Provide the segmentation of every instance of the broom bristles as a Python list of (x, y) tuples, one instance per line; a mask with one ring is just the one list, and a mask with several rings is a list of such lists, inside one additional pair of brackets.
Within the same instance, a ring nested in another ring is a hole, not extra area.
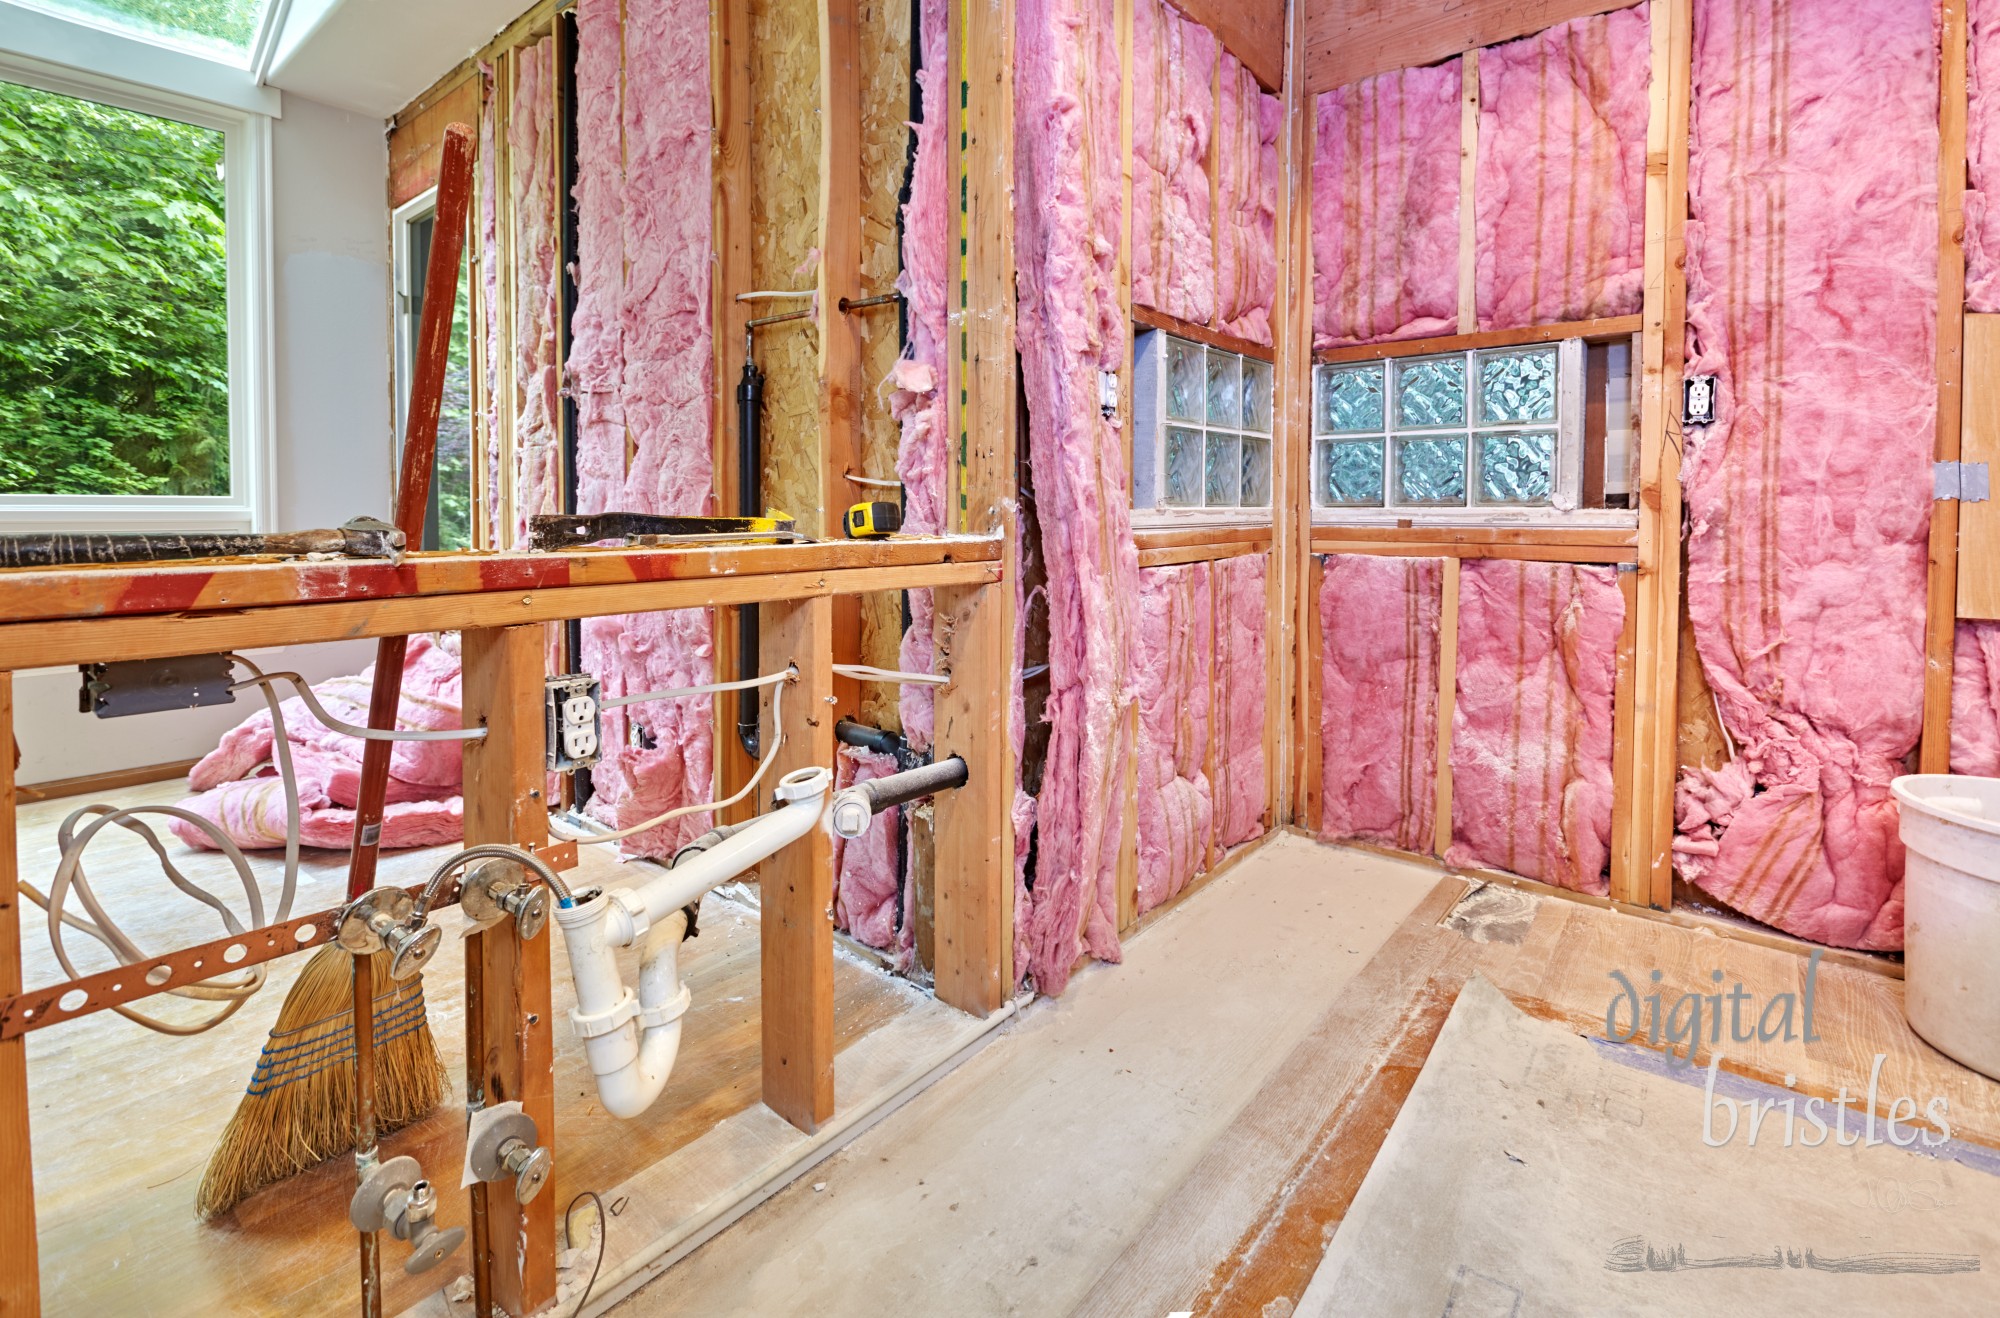
[[(314, 953), (290, 990), (239, 1105), (219, 1139), (196, 1196), (196, 1211), (204, 1221), (227, 1212), (253, 1193), (353, 1148), (354, 1098), (352, 1008), (352, 955), (329, 943)], [(377, 1130), (387, 1134), (430, 1114), (443, 1099), (447, 1076), (426, 1019), (420, 977), (398, 985), (388, 978), (388, 954), (379, 952), (374, 959), (377, 983), (389, 986), (374, 1002)]]

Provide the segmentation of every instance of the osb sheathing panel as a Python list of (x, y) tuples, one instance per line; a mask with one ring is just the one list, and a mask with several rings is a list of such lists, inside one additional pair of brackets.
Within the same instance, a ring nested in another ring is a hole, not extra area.
[(454, 121), (476, 128), (481, 114), (481, 83), (477, 77), (467, 77), (429, 103), (413, 106), (397, 116), (388, 133), (390, 207), (403, 205), (438, 184), (444, 129)]
[[(751, 74), (753, 129), (751, 136), (752, 287), (757, 290), (808, 290), (815, 284), (818, 216), (819, 104), (818, 8), (812, 0), (751, 0)], [(763, 418), (763, 490), (765, 507), (784, 510), (808, 528), (820, 525), (819, 433), (817, 416), (818, 334), (809, 319), (766, 327), (755, 331), (758, 362), (765, 375)], [(806, 309), (807, 301), (758, 302), (752, 314), (760, 316)]]
[[(863, 297), (891, 292), (900, 273), (899, 198), (906, 172), (910, 139), (912, 7), (907, 0), (862, 0), (858, 7), (861, 101), (861, 267), (859, 285)], [(861, 381), (858, 444), (863, 476), (894, 480), (901, 427), (889, 413), (886, 381), (902, 348), (899, 307), (890, 303), (858, 312)], [(877, 593), (861, 597), (861, 662), (884, 668), (897, 667), (903, 622), (900, 593)], [(863, 687), (862, 718), (875, 726), (900, 731), (896, 689), (879, 683)], [(894, 490), (855, 485), (848, 492), (853, 501), (894, 498)]]

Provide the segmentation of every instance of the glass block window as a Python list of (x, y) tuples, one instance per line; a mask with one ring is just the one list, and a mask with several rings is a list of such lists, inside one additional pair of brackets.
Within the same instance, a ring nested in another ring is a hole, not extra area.
[(1476, 513), (1481, 510), (1575, 507), (1574, 451), (1581, 432), (1582, 341), (1468, 351), (1380, 361), (1321, 365), (1315, 371), (1313, 422), (1313, 485), (1315, 506), (1326, 509), (1395, 511), (1417, 516), (1441, 512)]
[(1159, 330), (1139, 329), (1135, 343), (1135, 393), (1133, 452), (1133, 507), (1144, 510), (1267, 510), (1272, 498), (1274, 371), (1271, 363), (1184, 339)]

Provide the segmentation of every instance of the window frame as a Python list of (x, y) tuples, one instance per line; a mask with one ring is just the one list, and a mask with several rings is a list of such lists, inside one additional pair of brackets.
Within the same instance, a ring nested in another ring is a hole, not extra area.
[[(1278, 465), (1280, 460), (1276, 364), (1261, 357), (1226, 348), (1155, 326), (1134, 323), (1134, 399), (1128, 499), (1134, 529), (1142, 530), (1191, 525), (1271, 525), (1278, 493)], [(1171, 428), (1195, 429), (1204, 436), (1204, 481), (1206, 476), (1206, 438), (1210, 432), (1238, 439), (1239, 489), (1241, 444), (1246, 439), (1268, 443), (1271, 496), (1261, 504), (1184, 506), (1165, 503), (1167, 431)], [(1260, 430), (1241, 424), (1231, 427), (1169, 417), (1165, 398), (1169, 387), (1167, 357), (1172, 342), (1186, 343), (1207, 353), (1220, 353), (1238, 359), (1240, 400), (1242, 372), (1253, 362), (1269, 373), (1272, 399), (1269, 430)], [(1158, 335), (1158, 362), (1149, 366), (1142, 339)], [(1142, 494), (1141, 483), (1152, 487)]]
[[(1315, 363), (1310, 374), (1306, 458), (1311, 521), (1316, 525), (1474, 527), (1537, 525), (1628, 528), (1637, 526), (1636, 508), (1580, 508), (1585, 440), (1585, 338), (1574, 338), (1499, 347), (1469, 346), (1407, 356), (1391, 354), (1366, 362)], [(1556, 436), (1554, 487), (1549, 505), (1480, 504), (1476, 502), (1479, 435), (1498, 431), (1537, 432), (1553, 430)], [(1478, 362), (1486, 355), (1550, 350), (1557, 352), (1557, 417), (1550, 423), (1515, 422), (1484, 424), (1478, 419)], [(1397, 441), (1401, 437), (1465, 438), (1466, 504), (1445, 506), (1394, 502)], [(1466, 361), (1466, 420), (1461, 426), (1396, 428), (1395, 373), (1413, 363), (1454, 358)], [(1383, 430), (1334, 434), (1319, 431), (1318, 395), (1321, 372), (1373, 366), (1384, 370)], [(1384, 503), (1377, 505), (1336, 505), (1321, 503), (1319, 445), (1330, 440), (1340, 442), (1380, 441), (1384, 446)]]
[(76, 530), (121, 531), (269, 531), (275, 502), (275, 428), (272, 253), (271, 118), (266, 114), (0, 52), (0, 80), (191, 124), (223, 133), (231, 490), (223, 496), (0, 494), (0, 528), (29, 531)]

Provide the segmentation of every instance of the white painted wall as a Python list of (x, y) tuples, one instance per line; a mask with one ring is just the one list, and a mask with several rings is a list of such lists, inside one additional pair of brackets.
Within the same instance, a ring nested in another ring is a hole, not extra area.
[[(276, 529), (330, 527), (362, 513), (386, 517), (392, 512), (391, 291), (386, 137), (383, 121), (289, 95), (273, 128), (273, 234), (276, 432)], [(23, 754), (17, 781), (30, 784), (197, 757), (212, 749), (221, 734), (262, 705), (252, 692), (230, 706), (101, 720), (78, 712), (79, 675), (73, 667), (23, 671), (16, 676), (16, 734)], [(251, 656), (265, 671), (294, 669), (314, 680), (357, 671), (373, 659), (371, 642), (254, 651)]]

